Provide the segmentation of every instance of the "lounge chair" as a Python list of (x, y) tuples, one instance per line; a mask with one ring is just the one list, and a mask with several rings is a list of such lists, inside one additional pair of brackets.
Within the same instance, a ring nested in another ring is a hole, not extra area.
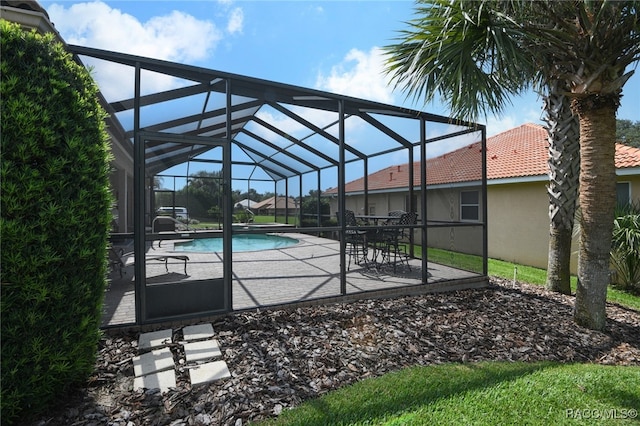
[[(124, 253), (121, 248), (119, 251), (112, 247), (109, 248), (109, 264), (112, 270), (117, 269), (121, 278), (123, 277), (123, 271), (125, 267), (133, 265), (134, 252)], [(153, 260), (156, 261), (165, 262), (165, 268), (167, 273), (169, 273), (168, 266), (168, 259), (174, 259), (184, 261), (184, 274), (188, 276), (187, 269), (187, 262), (189, 261), (189, 257), (185, 255), (168, 254), (148, 255), (148, 253), (145, 257), (147, 261)]]

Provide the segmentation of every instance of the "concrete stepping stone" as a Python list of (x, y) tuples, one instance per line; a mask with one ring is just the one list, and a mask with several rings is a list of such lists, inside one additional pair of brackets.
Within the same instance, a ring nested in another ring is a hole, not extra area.
[(213, 361), (215, 362), (206, 363), (189, 369), (189, 373), (191, 384), (195, 386), (196, 385), (209, 383), (220, 379), (227, 378), (231, 376), (225, 361)]
[(163, 393), (169, 391), (170, 388), (176, 388), (176, 376), (174, 370), (166, 370), (151, 374), (134, 378), (134, 382), (133, 387), (134, 391), (140, 389), (159, 389)]
[(222, 356), (217, 340), (213, 339), (214, 340), (208, 340), (185, 343), (184, 348), (187, 362), (192, 361), (200, 361)]
[(157, 349), (133, 358), (134, 373), (136, 377), (142, 376), (156, 372), (171, 369), (174, 367), (174, 360), (170, 348)]
[(173, 333), (171, 329), (166, 329), (158, 331), (146, 333), (141, 333), (139, 337), (138, 350), (144, 350), (153, 349), (159, 347), (165, 346), (172, 342), (172, 337)]
[(210, 338), (214, 336), (213, 328), (211, 324), (198, 324), (200, 325), (186, 326), (183, 328), (183, 332), (184, 340), (190, 341)]

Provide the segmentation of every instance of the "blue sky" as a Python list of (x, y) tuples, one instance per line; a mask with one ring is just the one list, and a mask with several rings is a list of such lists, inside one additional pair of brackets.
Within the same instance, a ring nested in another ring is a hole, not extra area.
[[(314, 88), (426, 111), (448, 116), (448, 107), (437, 102), (425, 106), (421, 100), (405, 99), (403, 92), (394, 92), (383, 72), (383, 60), (380, 47), (390, 44), (413, 16), (414, 2), (408, 1), (186, 1), (40, 1), (63, 38), (69, 43), (163, 59), (290, 84)], [(480, 121), (486, 124), (489, 136), (528, 122), (540, 123), (541, 103), (536, 94), (530, 93), (513, 99), (513, 104), (500, 117), (490, 116)], [(626, 84), (618, 118), (640, 121), (640, 75), (638, 70)], [(117, 96), (122, 84), (115, 73), (98, 71), (96, 78), (101, 89), (110, 100), (110, 94)]]

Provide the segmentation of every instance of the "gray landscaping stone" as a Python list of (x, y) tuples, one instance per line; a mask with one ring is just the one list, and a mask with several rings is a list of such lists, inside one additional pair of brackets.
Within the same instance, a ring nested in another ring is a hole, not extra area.
[(186, 326), (183, 328), (183, 332), (184, 340), (191, 341), (195, 340), (199, 340), (213, 337), (214, 333), (213, 328), (211, 324), (198, 324), (200, 325)]
[(227, 378), (231, 376), (225, 361), (213, 361), (215, 362), (206, 363), (189, 369), (190, 380), (192, 385), (196, 385), (208, 383), (225, 378)]
[(160, 389), (161, 392), (167, 392), (171, 388), (176, 388), (176, 378), (174, 370), (167, 370), (143, 376), (137, 377), (134, 380), (134, 384), (133, 386), (134, 390), (141, 389)]
[(170, 348), (157, 349), (133, 358), (134, 373), (136, 377), (143, 376), (152, 373), (173, 368), (174, 366), (174, 360)]
[(184, 345), (185, 353), (186, 357), (186, 361), (198, 361), (205, 360), (221, 356), (222, 355), (218, 344), (217, 340), (213, 339), (214, 340), (208, 340), (186, 343)]
[(166, 329), (158, 331), (146, 333), (141, 333), (139, 337), (139, 341), (138, 346), (139, 350), (144, 350), (151, 349), (168, 345), (172, 342), (172, 329)]

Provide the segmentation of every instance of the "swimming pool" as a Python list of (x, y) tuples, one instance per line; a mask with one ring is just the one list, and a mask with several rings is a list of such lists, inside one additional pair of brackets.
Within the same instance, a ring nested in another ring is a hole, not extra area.
[[(242, 234), (242, 235), (232, 235), (232, 251), (236, 252), (257, 251), (275, 249), (288, 247), (297, 244), (299, 240), (292, 238), (283, 236), (264, 234)], [(186, 242), (176, 242), (174, 245), (174, 251), (187, 252), (223, 252), (223, 238), (204, 238), (202, 239), (196, 239)]]

